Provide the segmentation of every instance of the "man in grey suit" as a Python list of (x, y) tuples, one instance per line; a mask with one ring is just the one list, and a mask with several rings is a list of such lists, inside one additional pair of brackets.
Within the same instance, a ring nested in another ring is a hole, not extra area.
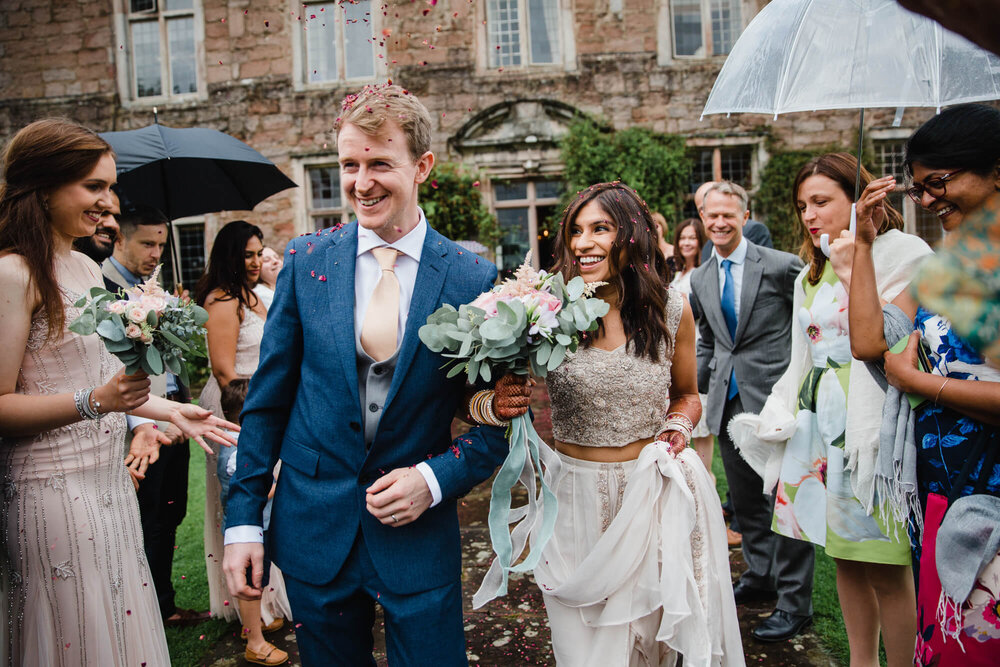
[(693, 271), (691, 304), (699, 323), (701, 337), (697, 346), (699, 390), (708, 394), (706, 410), (710, 432), (719, 436), (720, 448), (736, 516), (743, 534), (743, 552), (748, 568), (733, 590), (738, 604), (777, 598), (775, 612), (751, 632), (760, 641), (783, 641), (794, 636), (811, 621), (814, 556), (812, 544), (784, 537), (770, 531), (774, 498), (764, 493), (762, 480), (741, 457), (731, 441), (726, 428), (731, 418), (742, 411), (760, 412), (772, 387), (789, 364), (793, 290), (795, 279), (803, 264), (795, 255), (751, 244), (743, 237), (743, 225), (749, 216), (747, 194), (740, 186), (723, 180), (709, 187), (703, 203), (707, 234), (715, 246), (710, 260)]

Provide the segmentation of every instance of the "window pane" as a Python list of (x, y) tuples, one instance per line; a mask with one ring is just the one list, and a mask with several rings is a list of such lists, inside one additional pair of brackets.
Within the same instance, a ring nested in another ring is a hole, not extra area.
[(130, 12), (142, 12), (156, 9), (156, 0), (130, 0)]
[(193, 287), (204, 272), (205, 264), (205, 237), (203, 224), (186, 224), (177, 226), (179, 239), (179, 250), (180, 270), (183, 284)]
[(310, 210), (338, 208), (342, 207), (339, 174), (339, 169), (336, 165), (308, 168), (310, 184)]
[(186, 10), (193, 9), (193, 0), (165, 0), (165, 11), (182, 10)]
[(530, 45), (530, 60), (532, 64), (544, 64), (556, 62), (556, 54), (558, 50), (558, 0), (528, 0), (528, 10)]
[(347, 2), (343, 2), (344, 46), (346, 73), (346, 78), (369, 78), (374, 76), (375, 72), (373, 40), (370, 12), (370, 0), (361, 0), (355, 4)]
[(678, 56), (704, 55), (702, 35), (701, 6), (701, 0), (672, 0), (671, 5), (673, 17), (674, 54)]
[(527, 199), (527, 181), (516, 181), (514, 182), (498, 182), (494, 183), (494, 193), (496, 201), (522, 200)]
[(751, 180), (752, 176), (751, 167), (751, 150), (747, 148), (739, 148), (735, 149), (725, 149), (721, 150), (721, 175), (723, 180), (728, 180), (738, 184), (747, 189), (751, 188)]
[(197, 92), (197, 83), (195, 59), (194, 19), (190, 17), (169, 19), (167, 24), (172, 90), (174, 94), (192, 93)]
[(713, 166), (712, 164), (714, 149), (707, 149), (699, 151), (692, 156), (693, 160), (692, 176), (689, 186), (691, 192), (695, 192), (703, 183), (713, 180)]
[(501, 243), (501, 255), (498, 259), (498, 264), (501, 269), (513, 269), (520, 265), (524, 260), (527, 253), (531, 247), (528, 232), (528, 208), (497, 209), (497, 216), (503, 235)]
[(342, 222), (340, 216), (329, 216), (321, 215), (312, 217), (313, 225), (313, 230), (316, 231), (332, 227)]
[(536, 199), (559, 198), (564, 190), (562, 181), (540, 181), (536, 183)]
[(162, 94), (162, 89), (160, 59), (160, 44), (159, 25), (157, 21), (132, 22), (132, 44), (135, 72), (137, 97), (157, 96)]
[(504, 66), (519, 66), (521, 62), (521, 47), (518, 0), (487, 0), (487, 18), (489, 38), (488, 42), (490, 67)]
[(307, 13), (310, 17), (304, 27), (306, 54), (307, 82), (320, 82), (337, 80), (336, 41), (335, 4), (308, 5)]
[(874, 145), (876, 156), (876, 162), (880, 175), (891, 175), (895, 177), (898, 183), (904, 183), (906, 176), (904, 168), (905, 148), (905, 140), (899, 140), (897, 141), (876, 141)]
[(712, 0), (711, 8), (712, 32), (712, 55), (722, 55), (729, 54), (733, 45), (738, 37), (741, 26), (739, 0)]

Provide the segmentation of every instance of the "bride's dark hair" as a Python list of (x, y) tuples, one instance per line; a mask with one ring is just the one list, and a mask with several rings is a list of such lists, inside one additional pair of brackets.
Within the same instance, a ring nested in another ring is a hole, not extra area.
[[(588, 203), (595, 202), (618, 227), (613, 247), (620, 251), (608, 255), (611, 276), (608, 281), (617, 296), (628, 349), (634, 356), (646, 357), (655, 362), (659, 361), (661, 343), (666, 343), (668, 357), (673, 355), (665, 317), (666, 294), (674, 272), (659, 249), (655, 223), (648, 207), (635, 191), (618, 182), (596, 184), (578, 193), (563, 213), (560, 232), (556, 239), (554, 271), (560, 271), (567, 281), (580, 275), (578, 258), (571, 252), (570, 243), (577, 216)], [(592, 335), (584, 339), (582, 346), (589, 346), (593, 339)]]

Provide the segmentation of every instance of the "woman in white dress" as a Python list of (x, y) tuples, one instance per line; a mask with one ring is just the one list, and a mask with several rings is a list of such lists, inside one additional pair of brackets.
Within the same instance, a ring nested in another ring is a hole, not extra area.
[[(207, 335), (212, 374), (200, 396), (199, 404), (222, 416), (221, 390), (236, 378), (249, 378), (256, 371), (267, 310), (251, 287), (260, 277), (262, 266), (262, 231), (246, 221), (233, 221), (224, 226), (216, 236), (205, 274), (196, 286), (195, 299), (208, 310)], [(282, 664), (288, 655), (265, 640), (263, 633), (279, 629), (291, 613), (280, 572), (272, 565), (262, 599), (250, 601), (230, 598), (222, 569), (225, 500), (231, 475), (227, 466), (230, 456), (236, 455), (238, 447), (207, 455), (206, 464), (206, 510), (204, 533), (211, 613), (230, 621), (240, 617), (243, 623), (243, 635), (247, 642), (246, 658), (252, 662), (269, 665)]]
[(265, 246), (261, 253), (261, 264), (258, 282), (252, 289), (261, 300), (266, 310), (270, 309), (273, 300), (277, 277), (283, 265), (283, 261), (280, 255), (273, 249)]
[(589, 282), (607, 282), (596, 293), (612, 306), (593, 336), (585, 340), (573, 357), (548, 375), (554, 438), (560, 466), (552, 485), (558, 497), (559, 516), (554, 533), (534, 573), (547, 607), (557, 664), (572, 666), (673, 666), (681, 655), (684, 665), (743, 665), (743, 655), (732, 590), (725, 530), (718, 495), (698, 455), (686, 448), (702, 410), (696, 389), (695, 326), (687, 300), (664, 279), (669, 275), (649, 210), (636, 193), (620, 183), (602, 183), (581, 192), (565, 212), (556, 245), (557, 267), (567, 280), (579, 275)]
[(41, 120), (26, 126), (10, 140), (3, 157), (4, 171), (0, 199), (0, 366), (0, 442), (3, 455), (1, 517), (4, 548), (0, 564), (3, 598), (0, 608), (0, 660), (9, 665), (166, 666), (170, 664), (162, 622), (144, 550), (136, 495), (125, 464), (125, 412), (173, 423), (207, 449), (203, 437), (231, 442), (219, 427), (239, 429), (194, 405), (183, 405), (150, 395), (150, 381), (144, 373), (126, 377), (122, 364), (107, 351), (99, 336), (79, 336), (66, 328), (82, 312), (72, 304), (94, 287), (104, 287), (98, 264), (72, 249), (73, 239), (93, 235), (102, 213), (112, 207), (110, 188), (117, 178), (112, 148), (90, 130), (65, 120)]
[[(706, 241), (706, 236), (702, 222), (697, 218), (687, 218), (680, 223), (675, 231), (672, 260), (674, 275), (671, 285), (687, 297), (691, 292), (691, 272), (700, 265), (702, 249)], [(712, 471), (712, 462), (714, 450), (714, 439), (707, 426), (704, 414), (706, 395), (700, 394), (702, 409), (702, 417), (698, 422), (692, 434), (692, 445), (706, 467), (714, 483), (715, 477)], [(695, 342), (700, 336), (697, 326), (695, 326)]]

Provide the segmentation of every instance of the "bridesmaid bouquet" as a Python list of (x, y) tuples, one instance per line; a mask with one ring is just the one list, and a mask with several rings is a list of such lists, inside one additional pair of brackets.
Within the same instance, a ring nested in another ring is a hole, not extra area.
[(97, 334), (103, 341), (107, 349), (125, 365), (128, 375), (142, 370), (151, 375), (159, 375), (167, 371), (179, 376), (182, 383), (189, 384), (187, 369), (183, 363), (185, 353), (203, 357), (194, 341), (205, 335), (205, 324), (209, 318), (206, 310), (188, 300), (169, 294), (157, 282), (160, 265), (148, 279), (132, 288), (120, 290), (117, 295), (101, 287), (94, 287), (73, 305), (84, 310), (67, 328), (80, 335)]
[[(544, 377), (577, 349), (583, 333), (597, 330), (599, 318), (607, 314), (610, 305), (593, 296), (595, 289), (605, 283), (587, 283), (579, 276), (566, 283), (561, 274), (535, 270), (530, 267), (530, 252), (513, 277), (457, 309), (446, 304), (430, 315), (418, 332), (420, 340), (431, 350), (451, 360), (448, 378), (464, 372), (472, 384), (480, 379), (487, 382), (508, 372)], [(507, 434), (510, 450), (494, 481), (489, 516), (491, 539), (497, 557), (472, 603), (477, 609), (492, 598), (506, 594), (508, 573), (529, 571), (534, 568), (554, 528), (557, 510), (555, 496), (540, 473), (540, 495), (535, 492), (535, 470), (541, 471), (543, 461), (550, 470), (559, 464), (555, 456), (541, 456), (548, 451), (526, 414), (511, 421)], [(528, 505), (511, 510), (511, 490), (520, 479), (528, 491)], [(517, 565), (528, 539), (538, 526), (530, 554)], [(508, 526), (517, 523), (512, 532)]]

